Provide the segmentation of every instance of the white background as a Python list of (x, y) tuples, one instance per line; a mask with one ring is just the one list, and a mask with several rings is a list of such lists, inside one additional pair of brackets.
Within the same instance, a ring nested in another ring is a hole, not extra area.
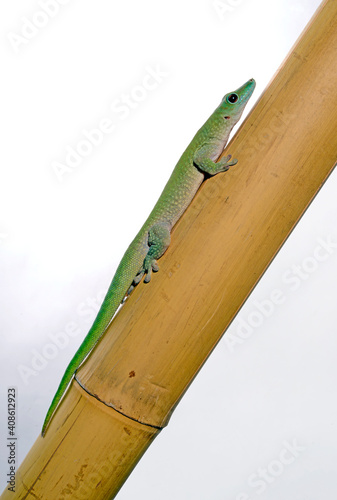
[[(64, 0), (57, 13), (46, 18), (45, 26), (37, 28), (24, 42), (20, 37), (28, 20), (44, 23), (40, 14), (43, 1), (19, 0), (0, 4), (1, 36), (1, 195), (0, 199), (1, 307), (1, 489), (5, 486), (6, 456), (7, 387), (18, 387), (18, 451), (20, 463), (39, 434), (47, 408), (66, 366), (87, 331), (98, 307), (96, 300), (104, 293), (123, 253), (151, 209), (183, 149), (224, 95), (254, 76), (258, 84), (247, 110), (255, 103), (317, 7), (320, 0), (222, 0), (223, 11), (217, 10), (212, 0), (114, 1)], [(334, 171), (226, 333), (224, 337), (177, 408), (167, 428), (156, 439), (119, 493), (118, 499), (245, 500), (258, 498), (278, 500), (312, 500), (336, 497), (337, 442), (336, 355), (337, 247), (332, 245), (324, 261), (315, 261), (316, 249), (325, 241), (337, 241), (336, 216), (337, 175)], [(79, 164), (60, 177), (55, 174), (54, 162), (65, 163), (66, 153), (84, 139), (83, 130), (92, 130), (108, 117), (115, 125), (115, 130), (105, 136)], [(276, 288), (283, 291), (284, 301), (250, 331), (249, 338), (242, 340), (242, 325), (253, 321), (260, 306)], [(155, 88), (142, 94), (139, 88), (150, 67), (162, 71)], [(137, 97), (125, 111), (125, 117), (110, 108), (115, 100), (119, 105), (125, 94)], [(307, 270), (295, 285), (295, 264)], [(76, 337), (65, 333), (71, 322), (76, 323)], [(283, 451), (295, 442), (300, 450), (292, 454)], [(57, 333), (64, 341), (63, 349), (55, 347)], [(256, 480), (265, 468), (269, 478)], [(229, 338), (239, 339), (240, 343), (229, 344)], [(286, 455), (288, 463), (279, 462)]]

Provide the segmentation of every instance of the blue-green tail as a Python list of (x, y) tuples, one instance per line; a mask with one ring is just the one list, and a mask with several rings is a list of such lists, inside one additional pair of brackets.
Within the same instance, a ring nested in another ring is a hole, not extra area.
[(75, 372), (95, 346), (104, 333), (126, 294), (135, 276), (142, 264), (146, 253), (144, 245), (142, 241), (138, 239), (131, 244), (118, 267), (101, 307), (93, 324), (81, 345), (70, 362), (62, 378), (58, 388), (46, 415), (41, 434), (44, 436), (51, 419), (72, 379)]

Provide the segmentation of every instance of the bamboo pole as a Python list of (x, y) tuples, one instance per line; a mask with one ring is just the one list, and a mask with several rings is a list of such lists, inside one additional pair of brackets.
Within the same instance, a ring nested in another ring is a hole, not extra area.
[[(140, 285), (127, 301), (90, 357), (78, 372), (44, 439), (38, 438), (16, 474), (16, 499), (112, 499), (153, 439), (167, 423), (175, 406), (239, 309), (337, 162), (337, 96), (336, 73), (337, 47), (337, 1), (325, 0), (253, 110), (227, 149), (240, 161), (228, 174), (215, 177), (206, 182), (175, 229), (170, 249), (161, 260), (161, 270), (148, 286)], [(1, 499), (13, 498), (11, 492), (5, 491)]]

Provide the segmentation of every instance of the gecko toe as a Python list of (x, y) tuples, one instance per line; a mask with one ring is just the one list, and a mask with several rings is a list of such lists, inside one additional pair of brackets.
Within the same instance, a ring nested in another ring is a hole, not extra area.
[(151, 279), (152, 275), (152, 268), (151, 266), (148, 270), (146, 275), (144, 279), (144, 283), (149, 283)]
[(159, 266), (156, 260), (154, 260), (151, 265), (153, 272), (158, 272), (159, 270)]
[(139, 284), (141, 280), (144, 275), (145, 272), (144, 269), (141, 269), (135, 277), (133, 281), (133, 285), (137, 285)]

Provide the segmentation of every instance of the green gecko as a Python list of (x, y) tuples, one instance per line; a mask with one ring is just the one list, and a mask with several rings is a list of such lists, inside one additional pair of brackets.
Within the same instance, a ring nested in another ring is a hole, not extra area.
[(196, 134), (176, 165), (163, 191), (148, 218), (126, 251), (118, 267), (96, 318), (86, 337), (68, 365), (47, 413), (42, 430), (43, 437), (51, 419), (76, 371), (94, 347), (106, 330), (119, 306), (144, 276), (144, 283), (150, 282), (152, 272), (158, 272), (157, 260), (161, 257), (167, 249), (170, 243), (170, 234), (173, 227), (190, 204), (201, 184), (206, 178), (228, 170), (230, 166), (234, 165), (238, 162), (229, 155), (218, 160), (227, 142), (231, 130), (239, 120), (245, 107), (255, 88), (255, 80), (251, 79), (236, 91), (225, 95), (220, 104), (209, 118)]

